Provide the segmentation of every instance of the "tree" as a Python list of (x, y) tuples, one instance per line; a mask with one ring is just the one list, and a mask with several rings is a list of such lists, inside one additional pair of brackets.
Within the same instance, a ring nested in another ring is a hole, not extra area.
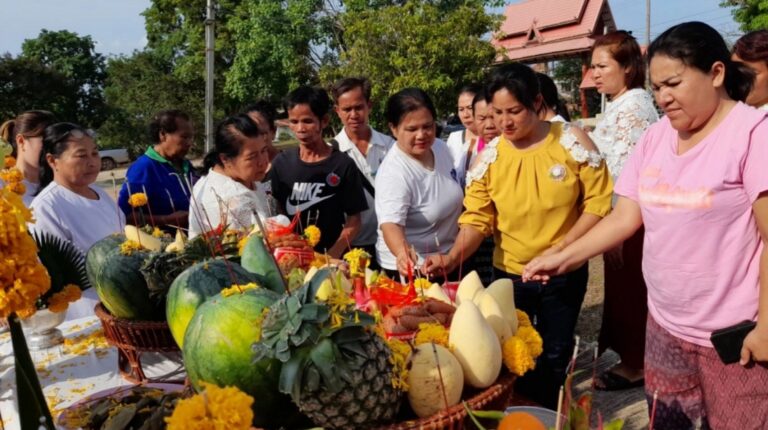
[(431, 95), (441, 115), (454, 109), (456, 92), (462, 84), (480, 80), (496, 56), (496, 51), (484, 37), (498, 28), (499, 18), (486, 14), (483, 1), (463, 1), (454, 9), (443, 9), (441, 2), (418, 1), (408, 0), (401, 6), (388, 6), (377, 9), (354, 11), (343, 15), (341, 20), (346, 48), (340, 55), (338, 64), (324, 68), (321, 74), (323, 82), (328, 83), (342, 76), (366, 76), (372, 79), (372, 97), (379, 102), (374, 110), (374, 120), (381, 125), (384, 102), (389, 95), (403, 88), (413, 86), (420, 87)]
[[(193, 123), (200, 128), (203, 123), (204, 82), (199, 78), (190, 82), (184, 82), (173, 74), (174, 63), (153, 51), (136, 52), (132, 57), (117, 57), (108, 61), (105, 94), (109, 108), (109, 118), (98, 131), (100, 145), (104, 147), (127, 147), (134, 155), (142, 153), (149, 143), (147, 132), (149, 123), (156, 112), (165, 109), (180, 109), (189, 114)], [(223, 112), (219, 110), (216, 115), (223, 116)]]
[(725, 0), (720, 3), (721, 7), (734, 7), (732, 13), (735, 21), (739, 22), (741, 30), (746, 32), (768, 28), (768, 0)]
[(66, 79), (67, 85), (75, 89), (75, 95), (76, 111), (74, 115), (63, 118), (80, 124), (87, 127), (97, 128), (105, 118), (105, 106), (103, 96), (103, 87), (105, 76), (105, 61), (103, 56), (95, 52), (95, 45), (90, 36), (79, 36), (75, 33), (67, 31), (50, 31), (43, 29), (37, 38), (25, 40), (22, 45), (21, 58), (36, 62), (62, 76)]
[(73, 87), (66, 77), (54, 70), (28, 58), (14, 58), (10, 54), (6, 54), (0, 58), (0, 120), (10, 119), (27, 110), (40, 109), (52, 111), (62, 120), (75, 120), (78, 111), (77, 98), (77, 89)]

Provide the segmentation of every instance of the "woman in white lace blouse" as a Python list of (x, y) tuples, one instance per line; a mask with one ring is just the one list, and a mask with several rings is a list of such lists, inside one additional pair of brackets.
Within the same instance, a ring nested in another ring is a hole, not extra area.
[[(605, 158), (609, 170), (614, 180), (618, 177), (624, 164), (646, 128), (659, 118), (651, 96), (643, 87), (645, 79), (645, 65), (639, 46), (633, 37), (626, 31), (617, 31), (605, 35), (596, 41), (592, 54), (592, 70), (597, 90), (610, 98), (606, 109), (590, 136)], [(599, 342), (601, 352), (609, 347), (621, 356), (621, 363), (601, 375), (596, 382), (597, 388), (607, 390), (623, 389), (643, 385), (643, 367), (644, 345), (645, 327), (647, 316), (647, 291), (643, 278), (641, 261), (643, 232), (642, 229), (618, 248), (605, 254), (605, 295), (603, 319)]]
[(205, 166), (208, 172), (206, 176), (197, 182), (194, 186), (189, 218), (190, 237), (215, 229), (221, 225), (227, 228), (240, 229), (250, 229), (255, 223), (255, 213), (263, 219), (270, 217), (267, 198), (260, 181), (264, 178), (269, 162), (269, 144), (266, 131), (260, 129), (253, 120), (243, 113), (223, 120), (217, 127), (215, 135), (215, 148), (205, 158)]

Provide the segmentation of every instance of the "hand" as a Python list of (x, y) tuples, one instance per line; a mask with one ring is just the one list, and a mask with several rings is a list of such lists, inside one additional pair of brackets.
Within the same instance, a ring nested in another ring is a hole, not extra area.
[(443, 276), (441, 275), (452, 273), (455, 269), (457, 264), (449, 255), (441, 254), (435, 254), (427, 257), (421, 269), (428, 277)]
[(539, 255), (542, 256), (546, 256), (554, 254), (563, 250), (565, 246), (564, 246), (563, 242), (560, 242), (556, 244), (547, 249)]
[(538, 281), (546, 283), (552, 276), (559, 275), (567, 272), (567, 267), (565, 264), (565, 255), (561, 252), (557, 252), (549, 255), (540, 255), (529, 262), (523, 269), (522, 278), (522, 282), (533, 281)]
[(745, 367), (751, 360), (757, 362), (768, 362), (768, 330), (761, 328), (759, 325), (749, 333), (744, 340), (741, 352), (741, 357), (740, 364)]
[(623, 243), (610, 250), (604, 253), (604, 259), (605, 263), (610, 269), (617, 270), (623, 267), (624, 263), (623, 256)]
[(176, 211), (170, 214), (162, 216), (155, 216), (155, 223), (157, 224), (183, 227), (188, 225), (189, 211)]
[(417, 257), (415, 253), (412, 249), (405, 249), (399, 253), (396, 258), (396, 263), (398, 272), (403, 276), (408, 276), (409, 266), (413, 274), (416, 270), (414, 261), (417, 261)]

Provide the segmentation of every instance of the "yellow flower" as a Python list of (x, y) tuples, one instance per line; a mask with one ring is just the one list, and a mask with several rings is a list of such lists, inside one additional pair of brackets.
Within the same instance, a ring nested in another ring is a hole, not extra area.
[(532, 327), (532, 325), (531, 321), (529, 317), (525, 312), (518, 309), (516, 309), (516, 312), (518, 320), (518, 327)]
[(234, 283), (232, 286), (221, 291), (222, 297), (228, 297), (235, 294), (240, 294), (248, 290), (259, 288), (259, 285), (252, 281), (251, 283), (239, 285)]
[(4, 157), (4, 168), (9, 169), (15, 167), (16, 163), (16, 159), (12, 156), (8, 155)]
[(67, 310), (69, 304), (80, 299), (81, 295), (81, 290), (77, 285), (69, 284), (64, 287), (61, 291), (51, 296), (48, 300), (48, 309), (50, 312), (59, 313)]
[(138, 242), (130, 240), (125, 240), (120, 246), (120, 250), (121, 254), (128, 256), (133, 254), (133, 252), (138, 251), (143, 249), (142, 245)]
[(311, 247), (315, 246), (319, 243), (321, 236), (321, 231), (317, 226), (313, 225), (308, 225), (304, 230), (304, 236)]
[(365, 269), (369, 267), (371, 255), (361, 248), (354, 248), (348, 252), (343, 256), (344, 260), (348, 263), (351, 276), (365, 276)]
[(425, 278), (417, 278), (414, 282), (414, 286), (417, 292), (421, 293), (431, 287), (431, 282)]
[(147, 205), (148, 201), (147, 195), (144, 193), (134, 193), (129, 197), (128, 202), (130, 206), (135, 207), (141, 207)]
[(436, 343), (449, 349), (449, 332), (441, 323), (421, 323), (418, 327), (418, 331), (414, 339), (414, 347), (425, 343)]
[(537, 331), (532, 327), (528, 326), (519, 327), (519, 329), (515, 336), (523, 340), (528, 348), (529, 352), (534, 359), (541, 355), (543, 351), (543, 341), (541, 337)]
[(155, 226), (153, 229), (152, 234), (153, 237), (159, 238), (163, 238), (165, 235), (165, 234), (159, 227)]
[(255, 400), (235, 387), (220, 388), (214, 385), (203, 382), (204, 392), (187, 399), (180, 400), (176, 406), (172, 415), (165, 419), (169, 430), (206, 430), (210, 429), (217, 430), (250, 430), (254, 415), (251, 406)]
[(21, 195), (25, 194), (26, 190), (26, 186), (21, 182), (8, 182), (7, 185), (8, 189), (13, 192), (17, 194)]
[(11, 168), (0, 171), (0, 179), (7, 183), (20, 182), (23, 180), (23, 175), (17, 168)]
[(502, 349), (503, 361), (508, 370), (516, 375), (521, 376), (526, 373), (526, 372), (535, 368), (535, 362), (531, 355), (527, 345), (524, 340), (516, 336), (512, 336), (505, 341)]
[(393, 372), (391, 381), (393, 388), (394, 388), (403, 392), (408, 392), (408, 362), (411, 352), (411, 348), (409, 344), (398, 339), (393, 338), (385, 341), (389, 347), (392, 353), (389, 358), (389, 362), (393, 368)]

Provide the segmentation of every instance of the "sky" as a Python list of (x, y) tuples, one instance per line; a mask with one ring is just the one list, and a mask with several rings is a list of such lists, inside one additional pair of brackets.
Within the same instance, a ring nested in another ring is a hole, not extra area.
[[(96, 51), (105, 55), (128, 55), (135, 50), (143, 48), (147, 44), (142, 13), (149, 5), (151, 0), (0, 0), (4, 17), (0, 32), (0, 54), (8, 52), (14, 55), (20, 54), (22, 42), (26, 39), (37, 37), (41, 30), (68, 30), (81, 35), (90, 35), (96, 43)], [(719, 7), (720, 0), (651, 0), (651, 38), (657, 36), (667, 28), (677, 23), (692, 20), (704, 21), (721, 31), (728, 38), (735, 40), (740, 34), (737, 24), (732, 20), (729, 10)], [(608, 0), (619, 29), (631, 30), (641, 43), (645, 39), (645, 0)]]

